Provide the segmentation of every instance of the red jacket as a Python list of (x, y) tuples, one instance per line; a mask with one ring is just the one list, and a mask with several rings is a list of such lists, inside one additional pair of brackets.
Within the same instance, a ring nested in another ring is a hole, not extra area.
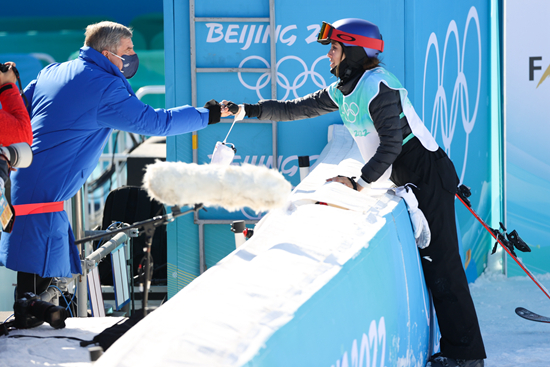
[(2, 106), (0, 110), (0, 144), (4, 146), (8, 146), (15, 143), (26, 142), (32, 146), (33, 136), (29, 115), (25, 106), (22, 98), (16, 85), (12, 83), (6, 83), (0, 87), (0, 102)]

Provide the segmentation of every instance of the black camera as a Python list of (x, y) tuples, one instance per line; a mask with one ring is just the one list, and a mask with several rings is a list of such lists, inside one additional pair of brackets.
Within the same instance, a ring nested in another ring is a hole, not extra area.
[[(24, 93), (22, 88), (21, 81), (19, 73), (17, 69), (13, 64), (11, 68), (15, 74), (21, 95), (25, 102), (25, 106), (28, 107), (29, 105), (28, 101)], [(8, 65), (4, 63), (0, 63), (0, 72), (4, 73), (8, 71), (10, 69), (10, 65)]]
[(40, 297), (31, 292), (25, 293), (23, 298), (16, 300), (14, 304), (14, 313), (15, 321), (14, 326), (19, 329), (25, 329), (35, 327), (41, 325), (44, 321), (50, 324), (54, 329), (65, 328), (65, 319), (67, 318), (68, 314), (66, 309), (41, 300)]
[[(0, 72), (5, 73), (3, 72), (7, 72), (10, 68), (10, 65), (4, 63), (0, 63)], [(17, 69), (13, 64), (11, 67), (15, 75), (19, 82), (20, 78), (19, 72)]]

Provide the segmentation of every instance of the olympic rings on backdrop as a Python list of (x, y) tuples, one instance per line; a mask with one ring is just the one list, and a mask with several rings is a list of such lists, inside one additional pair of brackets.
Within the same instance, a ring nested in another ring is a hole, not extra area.
[[(292, 90), (295, 99), (299, 97), (297, 90), (305, 84), (310, 75), (312, 80), (319, 88), (324, 88), (327, 86), (323, 76), (314, 70), (318, 63), (324, 59), (328, 59), (328, 56), (321, 56), (314, 61), (310, 70), (302, 59), (296, 56), (286, 56), (279, 60), (276, 65), (277, 70), (279, 70), (280, 64), (287, 60), (296, 60), (301, 64), (304, 70), (295, 77), (291, 85), (288, 78), (278, 71), (277, 71), (277, 84), (286, 90), (285, 96), (279, 100), (286, 100)], [(254, 85), (249, 85), (243, 80), (241, 72), (238, 72), (238, 77), (242, 85), (248, 89), (255, 90), (259, 99), (266, 99), (261, 95), (261, 90), (269, 84), (271, 80), (271, 76), (270, 73), (262, 73)], [(250, 60), (260, 60), (266, 67), (270, 67), (269, 63), (263, 58), (259, 56), (248, 56), (240, 63), (239, 68), (242, 68), (245, 63)]]
[[(476, 121), (480, 97), (482, 58), (481, 41), (481, 32), (478, 14), (475, 7), (471, 7), (468, 14), (464, 31), (464, 38), (461, 51), (457, 24), (454, 20), (450, 21), (447, 31), (443, 52), (443, 57), (440, 61), (438, 40), (435, 33), (431, 33), (428, 42), (425, 60), (423, 86), (422, 111), (422, 120), (426, 123), (425, 116), (426, 82), (427, 66), (431, 47), (434, 47), (437, 60), (437, 88), (432, 115), (430, 131), (435, 138), (437, 134), (438, 124), (441, 124), (443, 144), (446, 152), (449, 156), (457, 120), (459, 101), (463, 126), (466, 133), (466, 146), (461, 182), (464, 178), (468, 149), (468, 139)], [(465, 51), (470, 20), (474, 20), (477, 30), (477, 38), (479, 59), (476, 102), (473, 111), (470, 117), (469, 93), (468, 86), (464, 70)], [(443, 86), (445, 71), (446, 51), (451, 34), (455, 36), (457, 51), (457, 74), (451, 98), (450, 112), (447, 103), (447, 94)]]

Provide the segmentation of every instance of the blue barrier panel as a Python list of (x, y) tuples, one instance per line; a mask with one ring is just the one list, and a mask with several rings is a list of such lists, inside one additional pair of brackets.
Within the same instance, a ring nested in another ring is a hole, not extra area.
[(428, 293), (424, 283), (420, 261), (412, 233), (406, 206), (402, 203), (386, 218), (387, 223), (360, 253), (347, 263), (335, 277), (299, 308), (291, 320), (275, 332), (246, 366), (354, 366), (390, 366), (423, 365), (428, 356), (430, 337), (430, 305)]
[[(343, 125), (333, 125), (332, 138), (321, 154), (320, 162), (289, 196), (283, 208), (272, 210), (255, 229), (254, 235), (143, 321), (133, 334), (123, 336), (99, 362), (103, 365), (131, 366), (136, 364), (220, 366), (423, 366), (430, 355), (439, 349), (439, 335), (429, 298), (407, 208), (402, 200), (386, 189), (374, 188), (371, 195), (353, 191), (340, 184), (324, 182), (326, 175), (336, 171), (346, 174), (362, 167), (360, 152)], [(320, 199), (328, 205), (316, 205)], [(209, 238), (210, 243), (219, 238)]]

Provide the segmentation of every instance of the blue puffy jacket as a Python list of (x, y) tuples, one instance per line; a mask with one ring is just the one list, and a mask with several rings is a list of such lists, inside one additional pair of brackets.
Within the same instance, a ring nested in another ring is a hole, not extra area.
[[(90, 47), (82, 47), (78, 59), (59, 64), (52, 64), (43, 69), (24, 91), (31, 104), (29, 111), (32, 123), (34, 160), (29, 168), (20, 169), (12, 174), (12, 205), (60, 202), (67, 200), (75, 195), (95, 168), (104, 146), (113, 129), (147, 135), (162, 136), (176, 135), (202, 129), (208, 125), (208, 109), (185, 106), (169, 109), (154, 109), (140, 101), (119, 69), (100, 53)], [(12, 233), (2, 233), (0, 245), (0, 264), (13, 270), (36, 274), (45, 277), (68, 277), (81, 271), (80, 260), (66, 212), (59, 211), (46, 213), (17, 216)]]

